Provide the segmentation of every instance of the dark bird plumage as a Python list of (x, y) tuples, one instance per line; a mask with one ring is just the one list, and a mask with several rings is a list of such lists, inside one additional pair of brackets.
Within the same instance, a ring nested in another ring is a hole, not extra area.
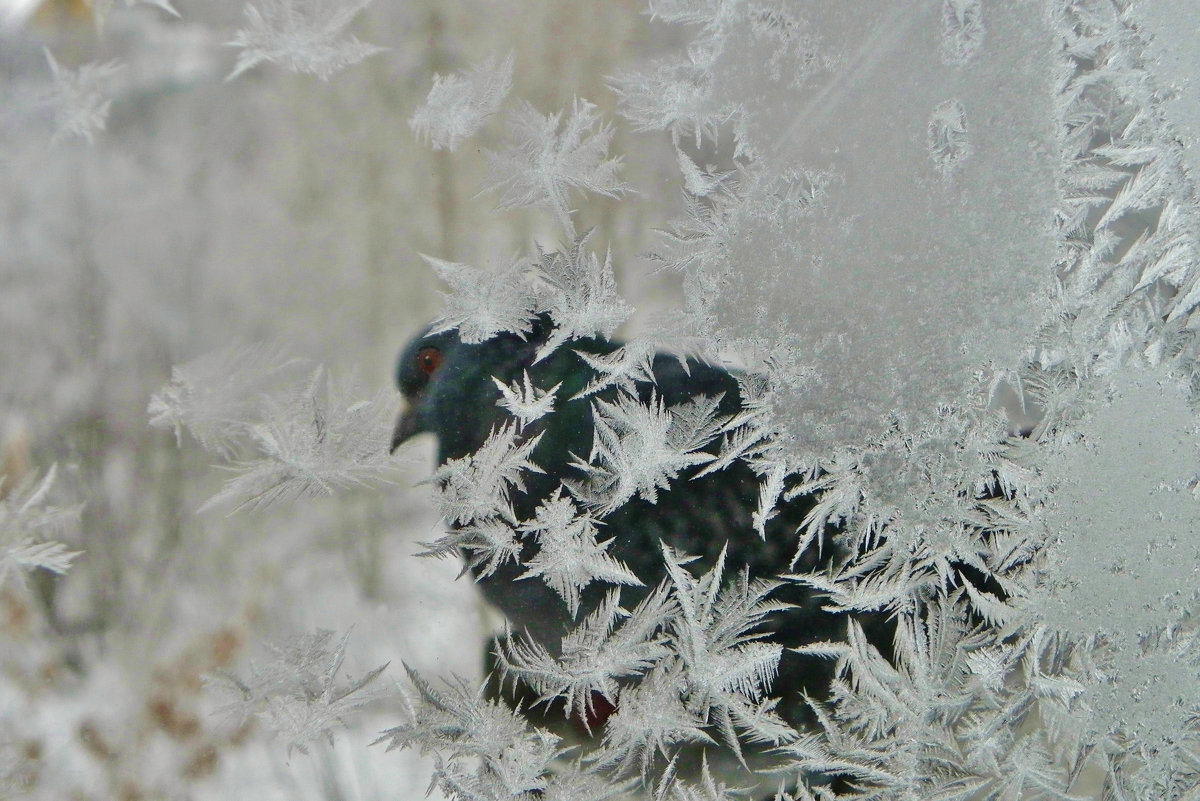
[[(545, 472), (525, 475), (523, 492), (515, 492), (511, 502), (519, 520), (532, 519), (539, 503), (552, 495), (565, 480), (580, 479), (580, 470), (571, 463), (591, 451), (593, 439), (593, 399), (613, 401), (619, 391), (612, 386), (586, 398), (575, 398), (598, 375), (579, 354), (605, 355), (616, 351), (622, 343), (596, 338), (576, 339), (538, 360), (539, 351), (551, 336), (551, 323), (543, 315), (524, 338), (505, 333), (478, 344), (463, 343), (454, 330), (419, 335), (400, 353), (396, 379), (407, 405), (394, 430), (393, 449), (416, 434), (431, 433), (437, 437), (439, 464), (473, 454), (510, 415), (496, 404), (501, 396), (493, 377), (510, 386), (528, 372), (534, 386), (545, 390), (558, 384), (554, 412), (525, 426), (524, 436), (540, 436), (531, 460)], [(608, 552), (636, 574), (644, 586), (622, 588), (622, 605), (629, 608), (665, 575), (661, 543), (699, 558), (700, 569), (708, 570), (725, 548), (727, 577), (746, 567), (752, 576), (767, 578), (788, 572), (798, 544), (798, 531), (813, 502), (808, 496), (785, 503), (767, 524), (765, 540), (756, 533), (751, 517), (758, 504), (760, 479), (748, 465), (739, 461), (722, 470), (694, 479), (699, 467), (685, 469), (655, 504), (636, 496), (603, 517), (603, 538), (614, 538)], [(517, 580), (524, 568), (509, 561), (478, 581), (486, 597), (507, 616), (516, 631), (524, 630), (555, 654), (564, 635), (601, 600), (609, 585), (597, 582), (584, 589), (579, 616), (571, 617), (563, 600), (541, 580)], [(659, 354), (652, 359), (653, 381), (636, 384), (643, 403), (650, 402), (652, 391), (668, 406), (687, 402), (697, 396), (720, 397), (719, 414), (732, 415), (741, 409), (738, 380), (729, 371), (708, 363)], [(765, 626), (771, 640), (788, 647), (845, 637), (845, 617), (820, 610), (820, 599), (802, 584), (786, 583), (775, 592), (775, 599), (795, 606), (771, 617)], [(782, 698), (780, 713), (796, 726), (812, 721), (801, 694), (822, 697), (828, 693), (832, 662), (785, 651), (772, 693)], [(835, 543), (828, 538), (801, 553), (798, 568), (821, 567), (837, 554)], [(890, 651), (891, 631), (883, 615), (863, 615), (860, 620), (877, 647)], [(521, 562), (528, 562), (537, 551), (530, 537), (522, 542)], [(706, 449), (716, 454), (717, 441)]]

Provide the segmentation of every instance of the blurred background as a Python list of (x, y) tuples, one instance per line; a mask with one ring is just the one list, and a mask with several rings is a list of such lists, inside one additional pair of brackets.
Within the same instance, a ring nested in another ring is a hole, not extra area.
[[(240, 0), (178, 0), (162, 3), (2, 0), (0, 9), (0, 494), (37, 481), (58, 465), (48, 502), (79, 514), (56, 538), (83, 555), (64, 576), (40, 570), (0, 581), (0, 796), (64, 799), (234, 798), (416, 798), (425, 792), (431, 768), (413, 755), (363, 748), (397, 713), (384, 705), (331, 744), (317, 743), (306, 756), (217, 710), (200, 676), (264, 657), (263, 644), (319, 628), (353, 631), (345, 667), (357, 675), (390, 660), (384, 682), (401, 678), (401, 658), (427, 674), (479, 677), (485, 618), (456, 564), (414, 558), (438, 522), (421, 481), (433, 467), (432, 442), (388, 486), (251, 513), (194, 512), (226, 478), (202, 449), (148, 425), (147, 404), (178, 364), (230, 344), (270, 341), (343, 377), (355, 373), (367, 396), (390, 385), (393, 361), (401, 344), (440, 311), (439, 283), (418, 253), (487, 267), (528, 249), (536, 237), (554, 237), (545, 215), (518, 211), (496, 214), (492, 196), (479, 196), (489, 129), (453, 156), (418, 142), (407, 123), (437, 75), (462, 70), (491, 54), (515, 53), (514, 94), (551, 114), (581, 96), (610, 111), (615, 99), (603, 76), (674, 41), (665, 28), (655, 37), (635, 0), (509, 1), (502, 15), (484, 0), (376, 2), (354, 16), (349, 33), (387, 49), (322, 80), (264, 63), (226, 82), (238, 55), (228, 44), (248, 21)], [(652, 225), (680, 202), (674, 154), (662, 136), (634, 136), (619, 127), (613, 149), (649, 191), (620, 202), (588, 199), (575, 216), (581, 229), (599, 225), (598, 244), (611, 245), (624, 295), (642, 309), (675, 302), (677, 284), (638, 261)]]

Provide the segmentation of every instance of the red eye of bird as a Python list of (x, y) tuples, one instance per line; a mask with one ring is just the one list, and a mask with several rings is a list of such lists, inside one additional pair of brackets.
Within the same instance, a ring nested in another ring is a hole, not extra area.
[(439, 349), (431, 347), (426, 347), (420, 349), (417, 355), (417, 366), (425, 375), (432, 375), (442, 363), (443, 355)]

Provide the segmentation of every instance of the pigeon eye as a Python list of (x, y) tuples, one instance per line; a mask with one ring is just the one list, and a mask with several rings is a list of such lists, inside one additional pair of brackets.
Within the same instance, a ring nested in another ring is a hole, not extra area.
[(429, 347), (425, 347), (420, 349), (417, 355), (417, 366), (419, 370), (428, 376), (433, 374), (441, 364), (443, 359), (443, 354), (437, 348)]

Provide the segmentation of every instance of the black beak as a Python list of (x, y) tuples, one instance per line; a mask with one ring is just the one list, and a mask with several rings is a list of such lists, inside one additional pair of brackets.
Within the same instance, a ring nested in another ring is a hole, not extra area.
[(421, 431), (415, 406), (408, 404), (398, 419), (393, 432), (389, 453), (394, 453), (398, 447), (413, 436)]

